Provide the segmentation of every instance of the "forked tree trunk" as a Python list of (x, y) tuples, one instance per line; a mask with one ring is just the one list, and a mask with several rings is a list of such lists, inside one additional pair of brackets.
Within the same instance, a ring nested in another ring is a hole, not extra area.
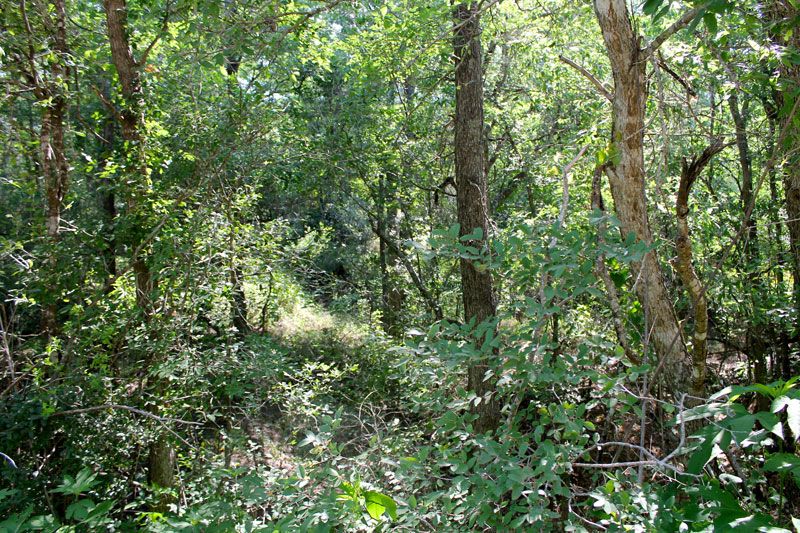
[[(455, 128), (455, 170), (457, 197), (457, 212), (461, 236), (472, 234), (478, 229), (482, 231), (481, 237), (461, 243), (473, 247), (488, 255), (488, 207), (485, 150), (483, 132), (484, 121), (479, 10), (477, 2), (457, 4), (454, 13), (454, 36), (456, 99)], [(476, 327), (484, 322), (493, 320), (496, 313), (496, 305), (490, 270), (482, 262), (461, 257), (460, 262), (464, 314), (466, 323), (474, 321)], [(468, 389), (478, 397), (472, 411), (478, 416), (474, 426), (475, 432), (479, 433), (498, 428), (500, 405), (496, 395), (495, 381), (486, 377), (489, 366), (484, 354), (484, 359), (468, 367)], [(482, 339), (476, 338), (475, 343), (480, 347)]]
[[(605, 169), (608, 176), (616, 214), (621, 223), (621, 229), (624, 234), (633, 234), (637, 240), (650, 245), (653, 241), (648, 215), (645, 188), (644, 153), (645, 109), (647, 90), (645, 75), (647, 56), (640, 46), (641, 37), (634, 32), (625, 0), (595, 0), (595, 9), (613, 72), (614, 90), (612, 95), (613, 115), (610, 159)], [(675, 314), (672, 302), (663, 280), (662, 270), (654, 250), (645, 255), (641, 263), (633, 263), (634, 287), (648, 319), (645, 326), (650, 333), (649, 338), (658, 357), (659, 379), (668, 395), (686, 391), (689, 373), (688, 356), (682, 330)]]

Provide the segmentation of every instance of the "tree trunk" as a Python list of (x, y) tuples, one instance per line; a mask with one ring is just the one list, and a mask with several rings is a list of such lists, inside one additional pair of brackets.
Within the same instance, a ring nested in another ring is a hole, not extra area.
[[(637, 365), (641, 364), (641, 360), (634, 352), (630, 344), (623, 319), (623, 314), (616, 285), (611, 277), (606, 264), (606, 258), (604, 252), (597, 255), (595, 266), (595, 274), (603, 281), (612, 315), (612, 321), (618, 342), (628, 360), (632, 363)], [(601, 166), (597, 166), (594, 170), (592, 184), (591, 205), (592, 211), (597, 210), (605, 214), (605, 209), (602, 194), (602, 181), (603, 170)], [(601, 222), (598, 227), (598, 241), (601, 246), (606, 245), (604, 236), (606, 229), (605, 223)]]
[(232, 323), (239, 335), (243, 336), (252, 332), (252, 328), (249, 323), (247, 317), (247, 302), (243, 284), (244, 276), (241, 267), (235, 263), (236, 257), (236, 251), (232, 250), (232, 255), (230, 271), (230, 279), (232, 287), (231, 301), (232, 313)]
[[(64, 0), (53, 0), (54, 21), (46, 5), (41, 5), (39, 14), (45, 27), (53, 38), (55, 56), (55, 60), (49, 62), (50, 74), (45, 82), (36, 71), (28, 72), (28, 77), (32, 82), (34, 94), (42, 105), (41, 124), (39, 139), (40, 160), (45, 188), (46, 206), (46, 233), (49, 247), (47, 268), (50, 286), (54, 287), (44, 304), (42, 319), (42, 329), (48, 338), (57, 334), (59, 327), (57, 318), (60, 295), (58, 276), (58, 244), (61, 237), (60, 233), (61, 211), (68, 188), (69, 168), (65, 153), (64, 134), (64, 123), (67, 106), (67, 101), (63, 86), (67, 84), (68, 75), (67, 58), (69, 54), (66, 31), (66, 12)], [(35, 70), (35, 60), (30, 56), (29, 61), (30, 69)], [(23, 11), (23, 17), (27, 19), (27, 15)], [(20, 8), (25, 9), (24, 2)], [(34, 39), (29, 33), (28, 38)]]
[[(126, 156), (134, 166), (135, 179), (131, 180), (132, 188), (127, 193), (128, 214), (135, 214), (138, 208), (138, 198), (148, 179), (148, 174), (144, 142), (141, 131), (144, 120), (143, 114), (144, 106), (139, 66), (133, 55), (127, 32), (127, 8), (125, 0), (104, 0), (108, 36), (112, 54), (112, 60), (119, 79), (125, 105), (119, 114), (121, 133), (129, 152)], [(146, 254), (139, 246), (139, 238), (133, 241), (134, 255), (131, 260), (136, 282), (136, 300), (146, 319), (150, 317), (152, 310), (152, 293), (155, 287), (155, 281), (151, 273)]]
[[(93, 188), (103, 220), (103, 233), (104, 246), (102, 255), (106, 276), (104, 284), (104, 291), (107, 295), (113, 288), (117, 275), (115, 225), (116, 219), (116, 202), (114, 182), (108, 176), (90, 184)], [(105, 166), (111, 163), (114, 150), (115, 124), (113, 115), (109, 114), (105, 119), (103, 126), (99, 159), (103, 161)], [(110, 101), (110, 89), (106, 83), (105, 92), (106, 100)]]
[[(800, 143), (800, 128), (796, 120), (786, 124), (791, 109), (796, 97), (789, 96), (800, 87), (800, 65), (782, 63), (780, 67), (780, 79), (779, 88), (775, 92), (776, 105), (779, 122), (786, 130), (783, 146), (779, 147), (787, 156), (783, 166), (783, 177), (792, 264), (795, 317), (794, 318), (795, 334), (800, 331), (800, 154), (795, 149)], [(769, 4), (769, 19), (772, 25), (769, 33), (774, 44), (783, 47), (789, 47), (800, 51), (800, 32), (795, 28), (791, 33), (787, 33), (787, 29), (791, 28), (800, 13), (791, 0), (772, 0)]]
[[(740, 199), (743, 213), (747, 214), (754, 200), (753, 185), (752, 160), (747, 132), (748, 100), (741, 107), (737, 93), (740, 88), (736, 87), (731, 93), (728, 102), (735, 129), (735, 140), (737, 148), (742, 176)], [(745, 331), (747, 354), (753, 369), (753, 380), (758, 383), (766, 383), (768, 379), (767, 374), (766, 345), (763, 339), (763, 324), (761, 316), (753, 316), (746, 324)], [(757, 227), (753, 216), (748, 216), (747, 221), (747, 230), (743, 249), (746, 261), (744, 274), (747, 285), (751, 285), (749, 293), (755, 297), (753, 282), (757, 283), (749, 274), (757, 265), (758, 258)], [(752, 315), (761, 315), (758, 305), (758, 298), (751, 297)], [(765, 397), (759, 396), (759, 411), (768, 407)]]
[(694, 331), (692, 345), (692, 376), (690, 393), (697, 398), (704, 396), (707, 367), (707, 343), (709, 319), (708, 314), (708, 303), (705, 287), (694, 269), (692, 250), (688, 220), (689, 212), (689, 196), (692, 186), (712, 157), (725, 147), (720, 139), (715, 139), (709, 147), (698, 157), (690, 162), (683, 160), (680, 182), (676, 202), (677, 231), (675, 267), (692, 301), (694, 325)]
[[(647, 95), (645, 72), (647, 57), (639, 44), (642, 38), (634, 33), (625, 0), (595, 0), (595, 9), (613, 71), (614, 89), (612, 97), (613, 113), (610, 160), (605, 168), (609, 181), (615, 209), (623, 234), (633, 234), (637, 240), (649, 245), (653, 243), (646, 203), (643, 141), (645, 128), (645, 107)], [(663, 280), (662, 271), (655, 250), (645, 255), (642, 261), (633, 265), (636, 292), (648, 319), (647, 328), (661, 368), (660, 380), (667, 394), (676, 394), (687, 390), (688, 370), (688, 355), (682, 331)]]
[[(248, 321), (247, 299), (244, 289), (244, 274), (241, 267), (238, 263), (238, 252), (235, 240), (237, 218), (227, 196), (226, 214), (229, 227), (230, 272), (231, 294), (230, 302), (232, 318), (232, 324), (241, 337), (254, 331)], [(225, 51), (225, 66), (228, 77), (228, 94), (231, 99), (235, 98), (234, 89), (237, 85), (237, 76), (241, 58), (234, 55), (230, 48)], [(232, 2), (225, 2), (226, 13), (230, 16), (235, 15), (235, 7)], [(232, 181), (236, 179), (235, 171), (229, 171), (229, 179)], [(234, 132), (238, 136), (239, 132)]]
[[(395, 247), (389, 246), (385, 240), (379, 239), (379, 258), (381, 274), (381, 293), (382, 325), (385, 333), (396, 337), (402, 334), (400, 322), (402, 310), (402, 294), (398, 288), (393, 273), (396, 269), (398, 261), (398, 255)], [(396, 208), (389, 208), (387, 204), (394, 188), (387, 181), (387, 177), (382, 175), (379, 182), (378, 199), (378, 215), (377, 224), (379, 233), (390, 238), (395, 225)]]
[[(149, 179), (147, 165), (144, 139), (141, 132), (144, 122), (144, 105), (139, 66), (133, 55), (129, 40), (127, 26), (127, 9), (125, 0), (104, 0), (108, 36), (112, 54), (112, 61), (118, 76), (125, 105), (119, 114), (121, 132), (128, 151), (126, 156), (133, 167), (131, 179), (131, 189), (126, 191), (128, 214), (134, 216), (139, 208), (139, 196), (146, 190)], [(135, 238), (132, 244), (134, 252), (131, 260), (136, 282), (136, 302), (147, 321), (152, 313), (152, 295), (155, 283), (140, 238)], [(148, 480), (163, 487), (172, 487), (175, 462), (174, 452), (162, 429), (150, 449), (148, 467)], [(161, 500), (160, 507), (166, 506), (166, 500)]]
[[(483, 130), (484, 122), (479, 12), (478, 3), (460, 3), (454, 10), (454, 36), (456, 99), (455, 128), (455, 170), (457, 197), (457, 212), (461, 236), (472, 234), (477, 230), (481, 230), (481, 236), (461, 243), (476, 248), (482, 254), (489, 254), (488, 243), (488, 201), (485, 154)], [(482, 323), (493, 320), (496, 313), (496, 305), (490, 269), (483, 261), (461, 257), (460, 264), (465, 323), (474, 322), (475, 329)], [(474, 426), (476, 432), (481, 433), (498, 428), (499, 423), (500, 405), (496, 395), (495, 379), (487, 379), (488, 364), (485, 353), (479, 362), (471, 364), (468, 370), (468, 389), (478, 397), (472, 409), (478, 417)], [(480, 347), (481, 339), (476, 337), (475, 342)]]

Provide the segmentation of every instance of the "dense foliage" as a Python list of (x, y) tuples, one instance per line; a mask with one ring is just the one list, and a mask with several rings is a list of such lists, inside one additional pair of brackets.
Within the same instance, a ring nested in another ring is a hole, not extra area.
[(794, 0), (594, 0), (370, 1), (364, 0), (24, 0), (0, 3), (0, 470), (0, 531), (800, 531), (800, 5)]

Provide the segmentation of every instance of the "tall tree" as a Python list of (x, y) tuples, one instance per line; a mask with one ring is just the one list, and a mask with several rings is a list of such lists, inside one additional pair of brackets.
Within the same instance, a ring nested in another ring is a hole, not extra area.
[[(108, 36), (112, 57), (112, 62), (116, 70), (124, 102), (124, 106), (117, 114), (126, 150), (125, 157), (132, 178), (129, 182), (132, 190), (126, 191), (128, 211), (132, 215), (138, 214), (141, 192), (145, 187), (150, 175), (147, 166), (145, 141), (142, 130), (144, 122), (144, 104), (140, 68), (144, 62), (135, 60), (129, 38), (127, 24), (127, 6), (125, 0), (104, 0)], [(137, 239), (133, 242), (134, 254), (131, 260), (136, 279), (136, 298), (137, 304), (147, 318), (151, 312), (151, 299), (154, 283), (145, 253)]]
[[(653, 243), (645, 189), (644, 136), (645, 130), (645, 107), (647, 96), (646, 66), (650, 57), (667, 38), (692, 20), (697, 13), (695, 10), (686, 14), (645, 48), (641, 48), (642, 37), (634, 30), (626, 0), (595, 0), (594, 5), (613, 73), (614, 88), (610, 98), (613, 108), (613, 118), (611, 134), (611, 156), (604, 168), (609, 180), (615, 209), (623, 234), (632, 234), (640, 241), (649, 245)], [(669, 394), (687, 390), (688, 368), (689, 359), (685, 340), (663, 279), (663, 274), (656, 252), (650, 250), (634, 268), (635, 289), (647, 319), (645, 327), (659, 360), (661, 380)]]
[(784, 156), (783, 167), (783, 180), (792, 262), (792, 269), (794, 289), (795, 329), (800, 332), (800, 152), (796, 149), (800, 142), (800, 127), (795, 117), (800, 88), (800, 65), (796, 59), (800, 51), (800, 33), (796, 26), (800, 11), (792, 0), (771, 0), (768, 4), (771, 40), (782, 49), (779, 71), (779, 83), (775, 95), (777, 115), (783, 131), (780, 140), (783, 144), (779, 148)]
[[(64, 199), (68, 190), (69, 168), (65, 148), (65, 120), (67, 109), (67, 97), (69, 53), (66, 28), (66, 9), (64, 0), (57, 0), (43, 4), (35, 3), (36, 13), (30, 13), (27, 2), (22, 0), (19, 5), (21, 19), (24, 27), (25, 43), (17, 57), (17, 65), (26, 81), (27, 87), (34, 95), (41, 109), (39, 136), (39, 163), (45, 187), (46, 211), (46, 232), (49, 247), (48, 258), (48, 273), (52, 280), (56, 278), (58, 258), (57, 253), (58, 243), (61, 237), (61, 218)], [(42, 318), (42, 330), (49, 337), (58, 331), (57, 305), (60, 295), (50, 291), (44, 303)], [(38, 36), (34, 27), (32, 14), (36, 16), (42, 27), (53, 59), (48, 62), (49, 68), (44, 69), (39, 66)]]
[[(113, 63), (117, 73), (125, 106), (118, 114), (122, 136), (125, 143), (125, 156), (130, 175), (128, 182), (132, 189), (126, 191), (129, 215), (141, 215), (140, 201), (149, 180), (144, 132), (144, 96), (142, 88), (140, 68), (145, 64), (147, 52), (137, 62), (130, 43), (127, 22), (127, 6), (125, 0), (104, 0), (107, 30)], [(175, 454), (165, 432), (161, 431), (150, 446), (148, 466), (148, 480), (152, 484), (164, 487), (172, 487), (174, 480)], [(133, 255), (131, 259), (136, 280), (136, 303), (147, 320), (152, 312), (152, 296), (154, 282), (142, 240), (137, 238), (132, 241)]]
[[(489, 216), (484, 132), (483, 83), (482, 54), (480, 39), (480, 14), (478, 1), (458, 4), (454, 11), (454, 36), (456, 100), (455, 125), (455, 174), (457, 201), (457, 213), (461, 236), (472, 236), (465, 244), (473, 247), (488, 256), (488, 222)], [(479, 260), (462, 257), (460, 263), (464, 316), (467, 323), (474, 322), (478, 332), (481, 324), (493, 320), (496, 313), (496, 303), (491, 274), (487, 265)], [(479, 398), (473, 408), (478, 417), (474, 426), (478, 434), (498, 427), (500, 406), (493, 379), (487, 379), (488, 362), (484, 359), (468, 367), (468, 388)]]

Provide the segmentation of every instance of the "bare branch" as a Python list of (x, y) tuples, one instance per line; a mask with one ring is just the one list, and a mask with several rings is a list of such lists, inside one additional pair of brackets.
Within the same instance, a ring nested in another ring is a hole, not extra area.
[(562, 55), (558, 55), (560, 60), (575, 69), (590, 81), (600, 93), (603, 96), (609, 101), (613, 101), (613, 97), (610, 91), (605, 86), (605, 85), (586, 69), (578, 64)]
[(149, 412), (130, 406), (115, 404), (105, 404), (103, 405), (69, 410), (57, 412), (49, 415), (51, 417), (84, 414), (108, 409), (125, 410), (157, 421), (161, 423), (171, 422), (195, 426), (202, 426), (202, 423), (171, 418), (161, 417)]

